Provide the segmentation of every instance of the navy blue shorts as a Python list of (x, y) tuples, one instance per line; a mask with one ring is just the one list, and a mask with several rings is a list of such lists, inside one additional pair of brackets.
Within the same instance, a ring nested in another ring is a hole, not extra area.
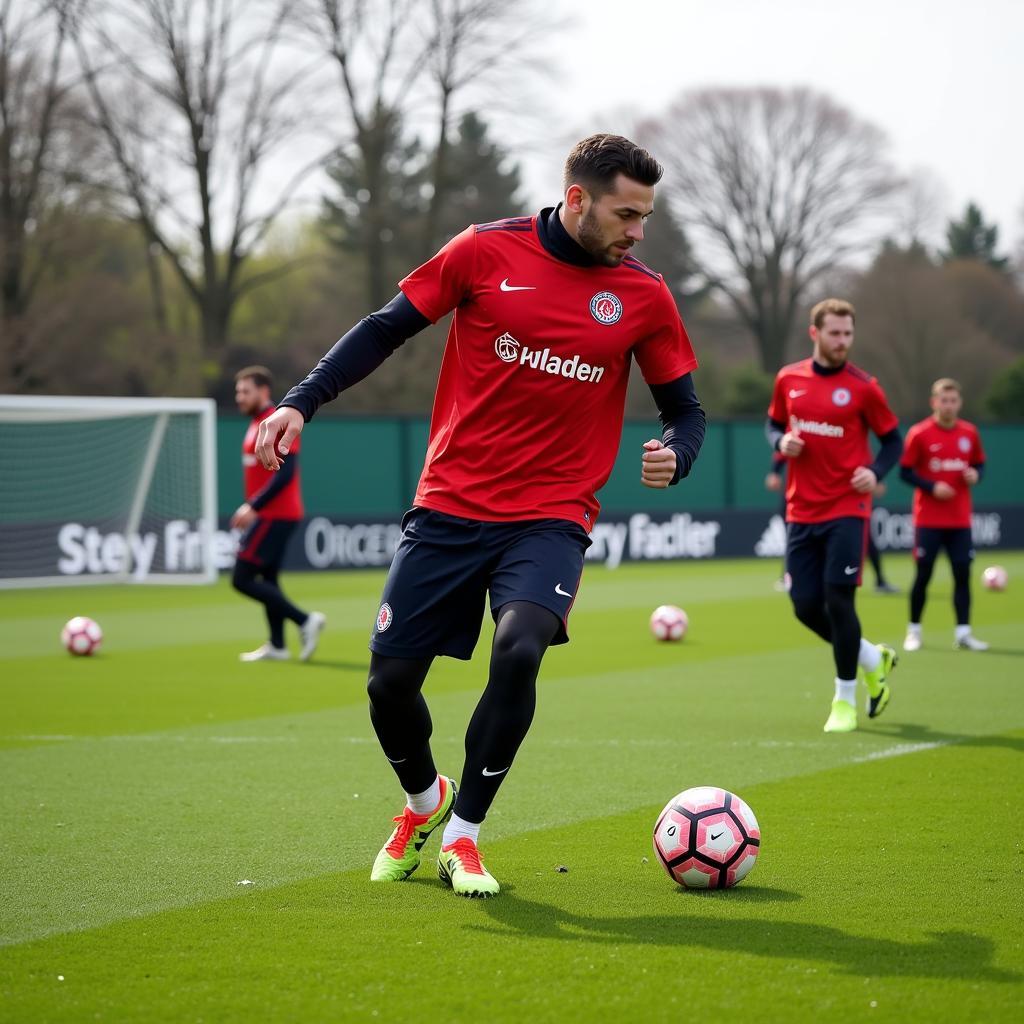
[(467, 660), (472, 656), (482, 625), (485, 598), (489, 594), (492, 617), (510, 601), (528, 601), (552, 611), (562, 623), (552, 644), (568, 642), (566, 625), (583, 570), (584, 554), (592, 541), (578, 524), (558, 519), (506, 522), (486, 522), (453, 516), (416, 506), (403, 519), (403, 536), (390, 569), (370, 643), (371, 651), (388, 656), (414, 658), (441, 655)]
[(860, 583), (867, 538), (868, 519), (856, 517), (842, 517), (813, 524), (787, 523), (786, 571), (789, 577), (790, 596), (795, 600), (811, 600), (824, 598), (824, 584), (847, 585)]
[(240, 538), (237, 558), (264, 569), (274, 570), (279, 568), (284, 556), (288, 541), (298, 524), (297, 520), (285, 520), (258, 518), (245, 531)]
[(951, 564), (971, 563), (974, 557), (971, 527), (952, 528), (916, 527), (915, 532), (915, 540), (914, 555), (915, 561), (929, 563), (934, 561), (943, 547), (947, 552)]

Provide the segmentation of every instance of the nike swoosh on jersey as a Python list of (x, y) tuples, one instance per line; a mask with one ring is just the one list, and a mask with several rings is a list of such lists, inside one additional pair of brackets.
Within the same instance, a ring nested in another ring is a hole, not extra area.
[(491, 771), (485, 767), (482, 771), (482, 774), (489, 777), (496, 776), (508, 771), (509, 770), (508, 766), (507, 768), (496, 771)]
[(796, 398), (806, 393), (806, 389), (801, 390), (795, 389), (791, 389), (789, 392), (789, 398), (792, 399)]
[(561, 596), (570, 597), (574, 596), (572, 594), (562, 589), (560, 583), (555, 585), (555, 593)]
[(536, 286), (513, 286), (508, 283), (508, 278), (504, 278), (499, 285), (500, 290), (504, 292), (510, 292), (526, 290), (536, 290)]
[(940, 442), (936, 444), (929, 445), (929, 450), (932, 452), (936, 452), (941, 450), (943, 446)]

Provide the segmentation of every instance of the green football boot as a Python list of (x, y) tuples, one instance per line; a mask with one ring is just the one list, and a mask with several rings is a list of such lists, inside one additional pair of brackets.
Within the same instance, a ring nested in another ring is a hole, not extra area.
[(837, 698), (832, 703), (830, 716), (824, 726), (824, 732), (830, 733), (837, 732), (849, 732), (857, 729), (857, 716), (855, 707), (851, 704)]
[(432, 832), (447, 821), (452, 811), (458, 789), (454, 780), (440, 775), (441, 799), (438, 809), (429, 816), (415, 815), (408, 806), (393, 820), (397, 825), (388, 841), (377, 855), (371, 873), (371, 881), (381, 882), (406, 880), (421, 864), (421, 849)]
[(473, 840), (463, 836), (447, 847), (443, 847), (438, 858), (438, 877), (457, 894), (473, 898), (487, 898), (497, 895), (500, 890), (499, 882), (486, 870), (481, 861), (479, 851)]
[(898, 660), (895, 650), (890, 646), (883, 644), (876, 645), (881, 657), (879, 664), (873, 672), (869, 673), (858, 666), (858, 677), (863, 679), (868, 691), (868, 714), (871, 719), (880, 716), (889, 703), (891, 692), (887, 681), (888, 677), (897, 664)]

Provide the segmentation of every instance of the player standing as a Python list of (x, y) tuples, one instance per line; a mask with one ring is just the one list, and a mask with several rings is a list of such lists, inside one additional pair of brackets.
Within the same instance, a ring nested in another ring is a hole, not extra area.
[[(893, 648), (863, 639), (855, 605), (856, 589), (860, 582), (874, 488), (900, 457), (901, 443), (898, 424), (876, 379), (846, 360), (854, 339), (855, 311), (849, 302), (829, 298), (812, 308), (809, 333), (814, 345), (812, 357), (782, 368), (776, 376), (766, 432), (771, 446), (787, 458), (787, 541), (786, 564), (795, 616), (832, 646), (835, 664), (835, 696), (824, 732), (848, 732), (857, 728), (856, 689), (858, 675), (862, 675), (868, 688), (868, 716), (877, 718), (889, 703), (890, 689), (886, 680), (896, 660)], [(868, 441), (869, 430), (882, 441), (873, 461)]]
[(278, 576), (288, 540), (303, 515), (303, 508), (298, 464), (299, 444), (294, 445), (280, 472), (275, 474), (267, 471), (256, 458), (255, 449), (259, 426), (275, 409), (270, 397), (272, 380), (269, 369), (262, 366), (249, 366), (236, 373), (235, 400), (240, 413), (252, 417), (242, 443), (242, 455), (245, 501), (231, 517), (231, 526), (242, 529), (232, 582), (235, 589), (264, 605), (269, 628), (269, 640), (258, 648), (240, 655), (241, 661), (286, 660), (291, 657), (284, 641), (284, 623), (290, 619), (300, 627), (302, 642), (300, 658), (305, 661), (314, 653), (326, 618), (319, 612), (306, 613), (291, 603), (280, 588)]
[[(385, 587), (372, 638), (368, 687), (372, 724), (406, 795), (406, 805), (370, 873), (374, 881), (402, 881), (418, 867), (423, 842), (447, 818), (437, 867), (441, 878), (462, 896), (494, 896), (500, 886), (482, 864), (477, 842), (481, 824), (532, 722), (537, 672), (548, 645), (567, 643), (567, 619), (578, 589), (591, 528), (600, 509), (594, 493), (608, 480), (619, 445), (630, 362), (635, 358), (654, 396), (663, 424), (662, 439), (643, 444), (641, 483), (664, 489), (688, 474), (703, 441), (705, 420), (690, 377), (698, 363), (665, 281), (629, 253), (643, 236), (662, 169), (649, 153), (622, 137), (601, 134), (577, 143), (565, 164), (563, 203), (535, 215), (470, 226), (400, 283), (400, 294), (345, 335), (262, 426), (257, 452), (266, 467), (276, 469), (275, 439), (285, 453), (316, 409), (370, 372), (410, 336), (454, 310), (435, 396), (425, 465)], [(440, 654), (468, 660), (479, 637), (486, 594), (496, 623), (487, 685), (468, 725), (462, 789), (436, 771), (430, 748), (431, 720), (421, 689), (433, 659)]]
[(913, 503), (915, 577), (910, 596), (910, 620), (903, 646), (906, 651), (918, 651), (921, 646), (921, 620), (926, 600), (927, 589), (939, 551), (945, 547), (950, 562), (954, 581), (953, 603), (956, 617), (954, 648), (976, 651), (988, 650), (988, 644), (974, 637), (970, 625), (970, 571), (974, 554), (971, 529), (972, 501), (971, 490), (983, 474), (985, 457), (978, 430), (973, 424), (958, 418), (962, 403), (961, 386), (952, 378), (941, 378), (932, 385), (930, 400), (932, 415), (914, 425), (908, 432), (900, 470), (901, 479), (915, 488)]

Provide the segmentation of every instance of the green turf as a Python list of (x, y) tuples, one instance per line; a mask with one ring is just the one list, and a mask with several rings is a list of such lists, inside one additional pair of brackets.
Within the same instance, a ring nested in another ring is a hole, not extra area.
[[(995, 649), (984, 655), (952, 652), (948, 572), (938, 570), (925, 620), (925, 650), (901, 659), (888, 712), (849, 736), (824, 736), (832, 673), (828, 650), (793, 622), (786, 598), (771, 590), (773, 564), (738, 561), (588, 569), (572, 621), (573, 643), (547, 655), (535, 724), (486, 824), (481, 846), (505, 891), (491, 902), (462, 902), (440, 886), (431, 855), (409, 883), (370, 887), (367, 871), (401, 801), (365, 716), (365, 643), (382, 580), (379, 573), (291, 576), (293, 596), (330, 616), (319, 658), (313, 664), (238, 664), (236, 653), (260, 641), (257, 611), (227, 588), (99, 588), (0, 593), (0, 1021), (204, 1021), (431, 1019), (454, 1021), (670, 1020), (727, 1013), (751, 1020), (1016, 1020), (1024, 994), (1024, 842), (1019, 824), (1024, 783), (1024, 556), (999, 554), (1012, 576), (1006, 594), (976, 591), (975, 628)], [(742, 793), (760, 817), (765, 845), (754, 873), (733, 892), (701, 894), (676, 890), (651, 855), (649, 833), (660, 806), (679, 789), (717, 784)], [(485, 671), (487, 629), (474, 662), (439, 661), (428, 682), (438, 764), (458, 776), (463, 735)], [(73, 613), (96, 617), (107, 633), (101, 657), (74, 660), (56, 648), (58, 628)], [(903, 636), (906, 600), (865, 592), (859, 600), (867, 636), (895, 643)], [(691, 633), (681, 645), (657, 645), (646, 632), (646, 615), (663, 601), (682, 604), (691, 616)], [(911, 563), (890, 556), (890, 576), (905, 587)]]

